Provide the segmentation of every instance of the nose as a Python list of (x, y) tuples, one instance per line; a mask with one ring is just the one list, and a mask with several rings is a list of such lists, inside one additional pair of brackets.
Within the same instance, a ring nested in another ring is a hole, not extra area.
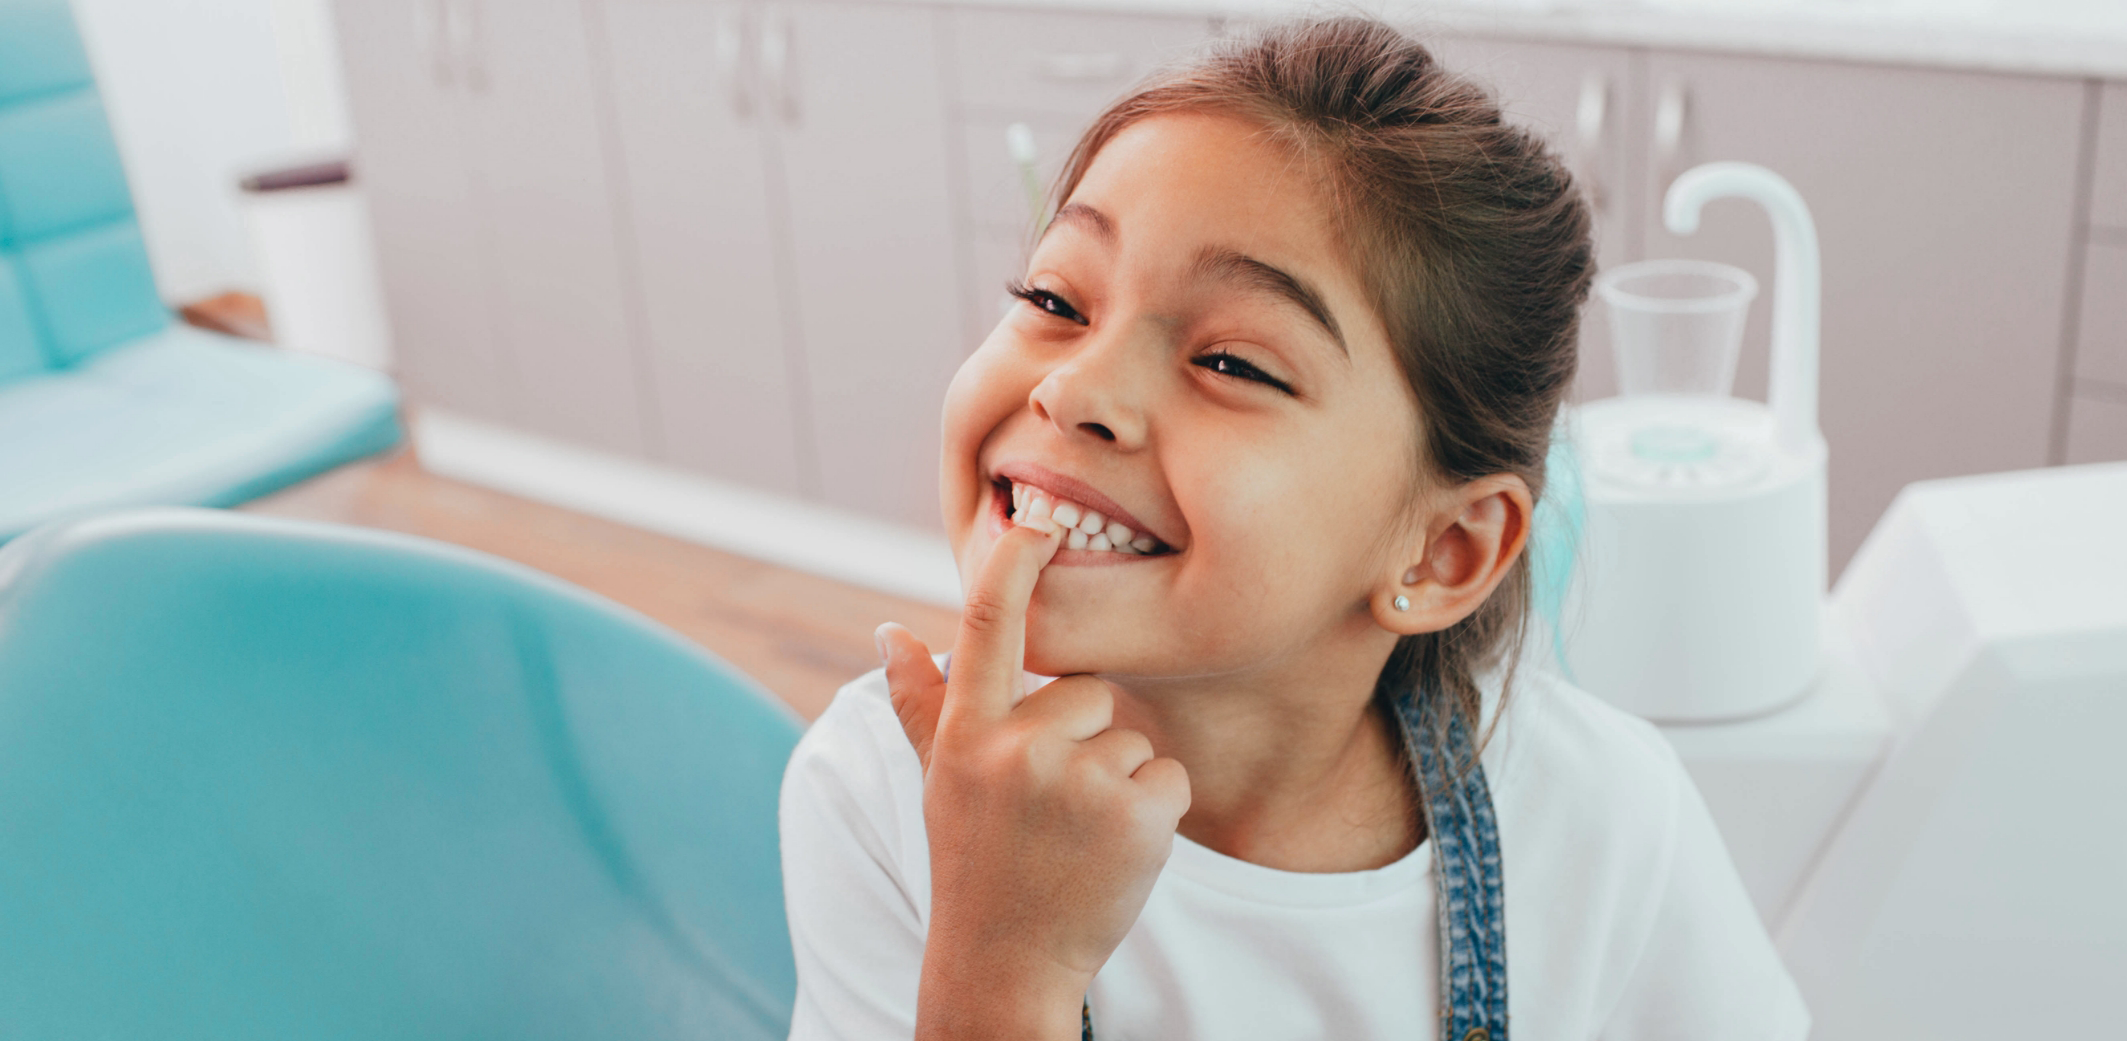
[(1148, 434), (1146, 399), (1157, 376), (1148, 363), (1157, 350), (1121, 335), (1091, 338), (1059, 361), (1031, 391), (1028, 404), (1035, 413), (1069, 436), (1088, 436), (1127, 451), (1142, 447)]

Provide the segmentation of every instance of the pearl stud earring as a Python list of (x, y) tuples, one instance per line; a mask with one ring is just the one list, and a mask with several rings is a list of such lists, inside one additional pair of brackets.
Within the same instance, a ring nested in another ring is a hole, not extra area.
[(1392, 604), (1395, 610), (1399, 611), (1404, 611), (1408, 610), (1410, 606), (1410, 602), (1407, 596), (1399, 595), (1393, 599)]

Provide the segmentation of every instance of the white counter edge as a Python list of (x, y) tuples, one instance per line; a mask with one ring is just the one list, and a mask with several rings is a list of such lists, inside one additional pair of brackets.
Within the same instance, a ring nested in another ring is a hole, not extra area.
[(1573, 44), (1636, 47), (2026, 75), (2127, 79), (2127, 17), (2014, 18), (2014, 10), (1925, 16), (1909, 8), (1831, 8), (1798, 4), (1785, 11), (1754, 3), (1723, 11), (1710, 4), (1691, 7), (1627, 2), (1540, 3), (1469, 0), (1423, 3), (1406, 0), (1134, 0), (934, 0), (933, 5), (948, 8), (1081, 11), (1123, 15), (1223, 18), (1242, 21), (1302, 15), (1372, 14), (1416, 31)]
[(782, 566), (916, 600), (957, 608), (961, 603), (959, 579), (946, 537), (652, 463), (585, 448), (426, 408), (413, 417), (414, 441), (422, 466), (433, 473), (533, 499)]

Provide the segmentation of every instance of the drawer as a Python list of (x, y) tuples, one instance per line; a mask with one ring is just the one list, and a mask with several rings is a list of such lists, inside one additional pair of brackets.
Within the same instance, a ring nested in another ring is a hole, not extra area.
[(2116, 242), (2092, 241), (2087, 248), (2073, 374), (2079, 379), (2100, 381), (2127, 386), (2127, 236)]
[(1209, 19), (1076, 12), (983, 10), (962, 7), (951, 11), (952, 58), (957, 76), (957, 98), (963, 107), (1006, 115), (1006, 122), (1044, 113), (1084, 122), (1162, 61), (1184, 53), (1211, 36)]
[(2099, 119), (2092, 189), (2090, 220), (2093, 224), (2127, 230), (2127, 82), (2106, 83), (2099, 99)]
[(2070, 464), (2118, 461), (2127, 461), (2127, 387), (2101, 387), (2084, 385), (2078, 388), (2076, 395), (2069, 400), (2069, 416), (2065, 461)]
[[(1006, 140), (1006, 128), (1016, 121), (1000, 116), (970, 114), (962, 123), (961, 131), (967, 186), (965, 204), (970, 225), (982, 232), (1023, 236), (1031, 232), (1036, 219), (1036, 210), (1025, 189), (1019, 167), (1011, 155)], [(1051, 116), (1016, 120), (1027, 124), (1034, 137), (1039, 184), (1045, 200), (1083, 128), (1075, 121)]]

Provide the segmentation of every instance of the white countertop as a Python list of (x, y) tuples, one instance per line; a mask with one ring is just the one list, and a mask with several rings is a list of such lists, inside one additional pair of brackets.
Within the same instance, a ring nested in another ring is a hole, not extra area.
[(1811, 58), (2031, 74), (2127, 79), (2127, 0), (1435, 0), (1365, 0), (1327, 4), (1312, 0), (947, 0), (973, 6), (1070, 9), (1238, 17), (1365, 10), (1398, 22), (1475, 35)]

